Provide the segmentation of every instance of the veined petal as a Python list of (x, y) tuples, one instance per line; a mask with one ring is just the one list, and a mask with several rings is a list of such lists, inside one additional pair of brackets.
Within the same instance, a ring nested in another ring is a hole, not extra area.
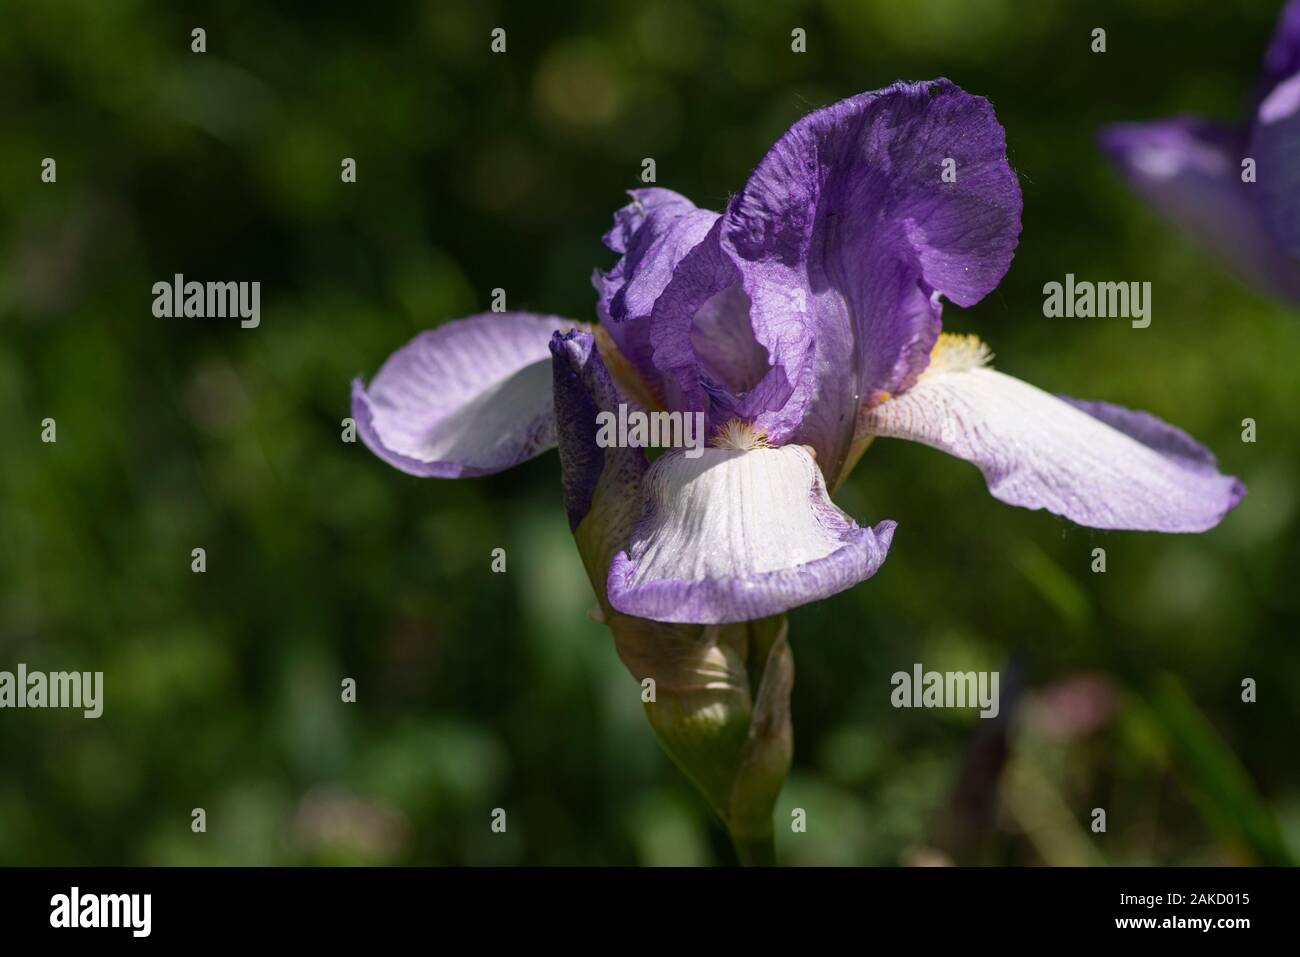
[(1259, 159), (1259, 183), (1245, 185), (1240, 178), (1246, 150), (1240, 130), (1189, 116), (1147, 123), (1118, 124), (1102, 130), (1101, 146), (1133, 188), (1161, 213), (1201, 243), (1241, 277), (1291, 299), (1300, 299), (1300, 263), (1280, 250), (1260, 208), (1249, 191), (1259, 187), (1266, 176), (1286, 181), (1287, 173), (1277, 169), (1277, 164)]
[(612, 336), (670, 409), (706, 412), (710, 429), (736, 417), (754, 423), (779, 444), (811, 444), (828, 479), (836, 480), (849, 452), (857, 408), (865, 398), (900, 391), (922, 370), (940, 329), (940, 294), (969, 306), (993, 288), (1009, 266), (1020, 229), (1021, 198), (1016, 177), (1006, 160), (1004, 133), (987, 101), (967, 94), (945, 79), (915, 84), (900, 83), (816, 110), (792, 126), (768, 152), (719, 218), (666, 189), (636, 191), (633, 204), (619, 213), (605, 243), (624, 256), (610, 272), (595, 276)]
[[(654, 361), (685, 403), (707, 404), (711, 427), (734, 415), (755, 422), (778, 444), (810, 444), (827, 478), (836, 479), (849, 451), (857, 408), (865, 398), (906, 388), (923, 367), (940, 329), (940, 293), (963, 305), (973, 304), (994, 287), (1009, 266), (1020, 229), (1021, 193), (1005, 154), (1005, 136), (986, 100), (965, 93), (947, 80), (914, 84), (901, 83), (817, 110), (794, 124), (767, 153), (711, 231), (681, 260), (655, 306), (651, 330)], [(770, 368), (740, 394), (722, 395), (689, 336), (705, 303), (739, 285), (733, 300), (747, 304), (748, 325)]]
[(1006, 159), (1005, 135), (988, 102), (942, 79), (923, 83), (902, 83), (848, 99), (805, 116), (779, 139), (726, 210), (725, 240), (743, 263), (757, 337), (767, 346), (766, 327), (781, 323), (793, 288), (806, 303), (805, 320), (817, 345), (810, 383), (798, 383), (790, 408), (759, 422), (777, 443), (791, 441), (814, 443), (823, 469), (834, 479), (851, 441), (855, 408), (876, 393), (902, 391), (923, 368), (939, 330), (938, 293), (962, 305), (972, 305), (994, 288), (1010, 264), (1020, 230), (1021, 198), (1017, 180)]
[(759, 619), (835, 594), (873, 575), (884, 561), (896, 524), (886, 520), (869, 529), (860, 527), (830, 501), (821, 472), (808, 449), (800, 445), (746, 450), (707, 448), (699, 458), (688, 458), (685, 450), (676, 450), (657, 458), (644, 477), (645, 512), (627, 550), (614, 557), (606, 587), (611, 605), (620, 612), (661, 621), (715, 624)]
[(702, 240), (718, 217), (718, 213), (697, 208), (690, 200), (671, 190), (656, 187), (631, 191), (632, 202), (615, 213), (613, 226), (604, 237), (605, 246), (623, 255), (609, 272), (595, 271), (592, 282), (599, 294), (598, 308), (603, 324), (620, 351), (643, 378), (653, 385), (660, 377), (653, 362), (650, 341), (650, 316), (656, 301), (670, 280), (681, 259)]
[(1220, 474), (1213, 455), (1185, 433), (1148, 414), (1111, 405), (1059, 398), (976, 362), (931, 369), (912, 389), (867, 411), (861, 426), (866, 433), (915, 440), (976, 464), (983, 473), (992, 496), (1006, 503), (1032, 509), (1043, 509), (1093, 528), (1197, 533), (1213, 527), (1242, 499), (1246, 489), (1237, 478)]
[(554, 331), (575, 327), (575, 322), (558, 317), (515, 312), (482, 314), (425, 331), (389, 357), (367, 387), (359, 377), (352, 385), (352, 411), (364, 442), (377, 456), (411, 475), (447, 478), (470, 477), (498, 472), (531, 458), (555, 445), (550, 344)]

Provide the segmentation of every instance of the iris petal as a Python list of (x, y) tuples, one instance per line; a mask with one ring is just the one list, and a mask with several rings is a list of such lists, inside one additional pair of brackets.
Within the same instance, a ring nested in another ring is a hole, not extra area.
[(896, 523), (886, 521), (865, 529), (830, 502), (822, 476), (810, 451), (801, 446), (740, 450), (708, 448), (695, 460), (679, 449), (657, 458), (642, 480), (646, 509), (627, 550), (614, 557), (606, 584), (610, 603), (620, 612), (661, 621), (715, 624), (757, 619), (835, 594), (873, 575), (884, 562)]
[(670, 190), (659, 188), (631, 191), (632, 202), (616, 212), (613, 226), (603, 239), (607, 247), (621, 254), (622, 258), (607, 272), (595, 271), (592, 282), (599, 294), (598, 310), (606, 329), (622, 354), (654, 389), (660, 376), (653, 363), (650, 342), (650, 318), (654, 304), (670, 280), (680, 260), (702, 240), (718, 217), (717, 213), (697, 208), (690, 200)]
[[(946, 79), (914, 84), (903, 83), (845, 100), (804, 117), (778, 140), (728, 207), (723, 228), (725, 243), (743, 267), (756, 335), (780, 363), (792, 341), (794, 365), (802, 363), (798, 340), (785, 330), (794, 321), (805, 324), (817, 351), (802, 375), (786, 408), (757, 419), (776, 442), (793, 441), (815, 445), (822, 468), (833, 479), (847, 454), (857, 404), (877, 392), (900, 392), (922, 370), (939, 330), (938, 293), (962, 305), (974, 304), (995, 286), (1010, 264), (1020, 229), (1021, 199), (1017, 179), (1006, 160), (1005, 135), (987, 100), (966, 93)], [(789, 304), (792, 293), (805, 314), (793, 321)]]
[(624, 403), (631, 411), (641, 409), (637, 402), (621, 390), (602, 360), (594, 335), (577, 330), (553, 335), (550, 346), (559, 453), (564, 494), (571, 530), (576, 531), (593, 509), (602, 481), (604, 489), (595, 534), (605, 542), (599, 553), (602, 577), (614, 549), (621, 547), (635, 522), (641, 477), (648, 465), (643, 451), (638, 448), (604, 448), (597, 442), (599, 412), (612, 412)]
[[(1119, 124), (1102, 129), (1101, 146), (1137, 192), (1174, 224), (1187, 231), (1245, 280), (1291, 301), (1300, 301), (1300, 174), (1294, 158), (1300, 148), (1300, 0), (1291, 0), (1283, 10), (1261, 68), (1253, 96), (1249, 126), (1231, 126), (1187, 115), (1152, 122)], [(1243, 165), (1249, 159), (1255, 166), (1255, 178), (1243, 180)]]
[[(1006, 160), (1004, 133), (987, 101), (967, 94), (947, 80), (891, 86), (816, 110), (792, 126), (770, 150), (717, 220), (663, 190), (641, 200), (642, 211), (622, 212), (607, 242), (627, 252), (602, 285), (614, 324), (647, 314), (646, 302), (655, 295), (648, 324), (636, 318), (639, 339), (622, 329), (623, 347), (644, 361), (646, 344), (668, 408), (706, 411), (711, 429), (734, 416), (754, 421), (778, 443), (811, 444), (826, 475), (835, 480), (848, 455), (857, 408), (864, 398), (906, 388), (923, 368), (940, 329), (940, 295), (971, 305), (993, 288), (1009, 266), (1020, 229), (1021, 198), (1016, 177)], [(742, 362), (721, 363), (709, 337), (743, 342)]]
[[(1300, 263), (1280, 250), (1251, 191), (1260, 185), (1243, 183), (1241, 176), (1246, 147), (1236, 129), (1189, 116), (1147, 123), (1122, 124), (1106, 128), (1101, 135), (1102, 147), (1133, 188), (1160, 212), (1212, 252), (1242, 278), (1288, 298), (1300, 300)], [(1260, 160), (1259, 177), (1287, 176), (1274, 165)]]
[(489, 313), (449, 323), (420, 335), (391, 355), (367, 387), (359, 377), (353, 384), (352, 411), (363, 441), (374, 453), (396, 468), (413, 475), (446, 478), (468, 477), (499, 472), (540, 454), (555, 444), (550, 343), (553, 332), (575, 326), (570, 319), (525, 313)]
[[(1260, 105), (1252, 135), (1251, 152), (1257, 161), (1257, 206), (1273, 237), (1285, 253), (1293, 257), (1300, 256), (1300, 71), (1279, 84)], [(1300, 274), (1300, 260), (1293, 259), (1294, 270)]]
[(1259, 100), (1263, 100), (1284, 80), (1300, 70), (1300, 0), (1290, 0), (1281, 13), (1271, 41), (1264, 58), (1257, 88)]
[(1184, 432), (1148, 414), (1106, 404), (1058, 398), (1024, 382), (986, 367), (928, 375), (905, 393), (866, 412), (861, 428), (869, 434), (915, 440), (971, 462), (981, 469), (992, 495), (1002, 502), (1031, 509), (1043, 509), (1092, 528), (1197, 533), (1214, 527), (1240, 500), (1246, 491), (1238, 479), (1220, 473), (1212, 454)]

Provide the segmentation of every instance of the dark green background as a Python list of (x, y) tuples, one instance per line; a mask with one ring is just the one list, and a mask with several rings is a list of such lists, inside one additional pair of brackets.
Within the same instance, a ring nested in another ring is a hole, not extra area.
[[(1239, 115), (1277, 13), (1277, 3), (830, 2), (319, 3), (192, 3), (8, 1), (0, 45), (0, 668), (104, 670), (107, 705), (98, 722), (65, 711), (0, 711), (0, 863), (706, 863), (731, 860), (724, 833), (657, 747), (607, 633), (585, 615), (593, 600), (566, 527), (554, 452), (502, 476), (453, 483), (405, 477), (339, 436), (350, 384), (419, 330), (487, 308), (491, 288), (506, 288), (510, 306), (593, 319), (592, 268), (614, 262), (599, 238), (650, 155), (660, 183), (718, 209), (784, 127), (812, 108), (896, 80), (945, 76), (994, 102), (1025, 194), (1024, 235), (1006, 281), (976, 309), (947, 309), (948, 328), (980, 333), (1004, 370), (1052, 390), (1145, 408), (1199, 436), (1251, 493), (1215, 532), (1192, 537), (1094, 532), (993, 501), (974, 467), (916, 445), (877, 441), (838, 498), (857, 520), (900, 522), (888, 563), (872, 581), (794, 614), (796, 764), (777, 811), (779, 854), (790, 863), (1198, 863), (1286, 861), (1300, 844), (1298, 515), (1300, 314), (1239, 285), (1129, 194), (1094, 147), (1099, 124), (1186, 111)], [(933, 669), (1002, 669), (1006, 722), (980, 722), (972, 712), (892, 710), (889, 675), (918, 661)], [(262, 282), (262, 324), (153, 318), (151, 285), (173, 275)], [(1042, 287), (1065, 276), (1153, 282), (1153, 324), (1042, 318)], [(1098, 725), (1063, 734), (1062, 684), (1115, 709)], [(357, 158), (359, 182), (340, 184), (341, 157)], [(807, 809), (807, 834), (788, 833), (791, 808)], [(488, 52), (494, 26), (508, 29), (508, 53)], [(508, 833), (490, 833), (491, 808), (508, 809)], [(58, 159), (58, 184), (38, 180), (44, 156)], [(1108, 29), (1108, 53), (1088, 51), (1094, 26)], [(208, 53), (189, 52), (192, 27), (207, 29)], [(508, 550), (508, 574), (489, 573), (494, 547)], [(340, 680), (355, 677), (360, 701), (340, 703)], [(1259, 703), (1239, 701), (1245, 676), (1259, 680)], [(1087, 829), (1092, 807), (1108, 810), (1106, 834)], [(191, 808), (207, 809), (207, 834), (190, 833)], [(58, 444), (39, 442), (44, 417), (57, 418)], [(793, 27), (807, 29), (808, 53), (789, 52)], [(193, 547), (207, 549), (207, 574), (190, 573)], [(1241, 442), (1242, 418), (1258, 420), (1258, 443)], [(1107, 573), (1089, 572), (1095, 546), (1107, 549)], [(1004, 686), (1015, 668), (1024, 676), (1018, 700)]]

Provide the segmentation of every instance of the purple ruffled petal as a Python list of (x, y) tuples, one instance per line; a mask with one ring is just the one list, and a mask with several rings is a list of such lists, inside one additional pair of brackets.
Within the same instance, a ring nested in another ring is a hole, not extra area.
[[(649, 335), (653, 364), (662, 375), (669, 407), (707, 410), (711, 427), (734, 415), (757, 423), (776, 443), (795, 442), (813, 445), (825, 474), (836, 477), (847, 454), (859, 405), (872, 396), (905, 388), (924, 367), (940, 327), (939, 293), (970, 306), (994, 287), (1009, 266), (1020, 229), (1021, 200), (1016, 177), (1006, 162), (1004, 133), (987, 102), (940, 80), (921, 84), (899, 84), (818, 110), (799, 121), (773, 146), (720, 218), (689, 253), (671, 247), (671, 279), (654, 300)], [(740, 362), (726, 366), (701, 342), (717, 324), (709, 312), (719, 306), (726, 323), (721, 333), (746, 343)], [(656, 268), (652, 288), (665, 274)]]
[(604, 237), (605, 246), (623, 255), (612, 269), (603, 273), (598, 270), (593, 274), (593, 283), (599, 294), (599, 314), (612, 339), (637, 372), (649, 383), (657, 382), (658, 374), (653, 362), (649, 338), (651, 313), (655, 302), (672, 277), (673, 271), (684, 256), (702, 240), (718, 217), (716, 212), (699, 209), (686, 198), (670, 190), (658, 188), (630, 191), (632, 202), (616, 212), (613, 226)]
[(363, 441), (377, 456), (411, 475), (447, 478), (470, 477), (498, 472), (538, 455), (555, 444), (550, 343), (553, 332), (574, 327), (575, 322), (558, 317), (520, 313), (488, 313), (449, 323), (421, 334), (389, 357), (367, 387), (359, 377), (352, 385), (352, 411)]
[(761, 342), (784, 338), (770, 329), (789, 325), (788, 302), (793, 289), (806, 301), (805, 323), (817, 344), (811, 379), (796, 383), (793, 408), (770, 416), (769, 434), (815, 445), (826, 474), (836, 474), (851, 440), (857, 406), (875, 394), (904, 390), (924, 367), (939, 330), (939, 312), (932, 295), (940, 292), (961, 305), (972, 305), (994, 288), (1010, 264), (1020, 230), (1021, 197), (1016, 177), (1006, 161), (1005, 134), (986, 99), (969, 95), (946, 79), (916, 84), (901, 83), (837, 103), (801, 119), (776, 143), (729, 206), (725, 217), (724, 240), (744, 266), (754, 328)]
[[(1291, 299), (1300, 300), (1300, 263), (1280, 250), (1250, 191), (1261, 185), (1241, 182), (1242, 164), (1247, 152), (1239, 130), (1190, 116), (1147, 123), (1119, 124), (1102, 130), (1102, 147), (1137, 192), (1174, 223), (1188, 232), (1243, 278)], [(1275, 164), (1259, 160), (1259, 179), (1277, 174)]]
[(710, 448), (694, 460), (680, 449), (659, 457), (644, 476), (645, 513), (626, 550), (613, 558), (606, 589), (611, 606), (623, 613), (666, 622), (716, 624), (759, 619), (835, 594), (873, 575), (885, 559), (896, 523), (884, 521), (871, 528), (860, 527), (830, 501), (823, 477), (808, 448), (790, 445), (779, 448), (757, 448), (746, 451)]
[(1214, 527), (1242, 498), (1246, 490), (1237, 478), (1220, 474), (1213, 455), (1187, 434), (1148, 414), (1103, 403), (1061, 399), (992, 369), (982, 367), (924, 376), (911, 390), (867, 412), (863, 428), (871, 434), (910, 439), (937, 448), (978, 465), (994, 498), (1012, 505), (1049, 511), (1094, 528), (1196, 533)]
[[(764, 343), (755, 335), (750, 301), (741, 272), (721, 241), (722, 222), (719, 218), (702, 241), (677, 262), (671, 280), (655, 302), (649, 331), (654, 364), (661, 376), (661, 390), (668, 408), (707, 411), (709, 431), (731, 417), (751, 418), (784, 405), (793, 391), (791, 355), (811, 356), (812, 336), (801, 323), (794, 319), (781, 331), (784, 337)], [(718, 361), (727, 353), (732, 357), (730, 362)]]

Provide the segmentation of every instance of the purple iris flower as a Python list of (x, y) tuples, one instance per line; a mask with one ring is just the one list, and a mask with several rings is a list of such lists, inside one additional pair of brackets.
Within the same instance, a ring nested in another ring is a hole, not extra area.
[(1101, 146), (1137, 192), (1174, 223), (1200, 241), (1244, 279), (1293, 302), (1300, 302), (1300, 0), (1291, 0), (1284, 9), (1265, 57), (1249, 108), (1248, 123), (1230, 124), (1194, 116), (1179, 116), (1152, 122), (1119, 124), (1102, 129)]
[[(989, 348), (973, 337), (941, 334), (941, 297), (969, 307), (993, 289), (1009, 267), (1020, 232), (1023, 201), (990, 103), (939, 80), (867, 92), (809, 114), (783, 134), (721, 213), (704, 210), (666, 188), (635, 190), (604, 240), (621, 257), (607, 273), (596, 272), (599, 326), (522, 313), (487, 314), (424, 333), (393, 355), (369, 384), (353, 383), (353, 413), (367, 446), (389, 463), (416, 476), (463, 477), (504, 470), (558, 443), (570, 524), (601, 600), (619, 614), (663, 622), (713, 624), (757, 620), (836, 593), (872, 576), (885, 560), (896, 523), (857, 524), (829, 498), (875, 436), (913, 439), (974, 463), (997, 499), (1098, 528), (1197, 533), (1215, 526), (1245, 493), (1239, 480), (1219, 473), (1213, 455), (1185, 433), (1146, 413), (1054, 396), (991, 368)], [(702, 414), (710, 441), (700, 455), (673, 448), (649, 462), (642, 450), (598, 442), (598, 415), (619, 408)]]

